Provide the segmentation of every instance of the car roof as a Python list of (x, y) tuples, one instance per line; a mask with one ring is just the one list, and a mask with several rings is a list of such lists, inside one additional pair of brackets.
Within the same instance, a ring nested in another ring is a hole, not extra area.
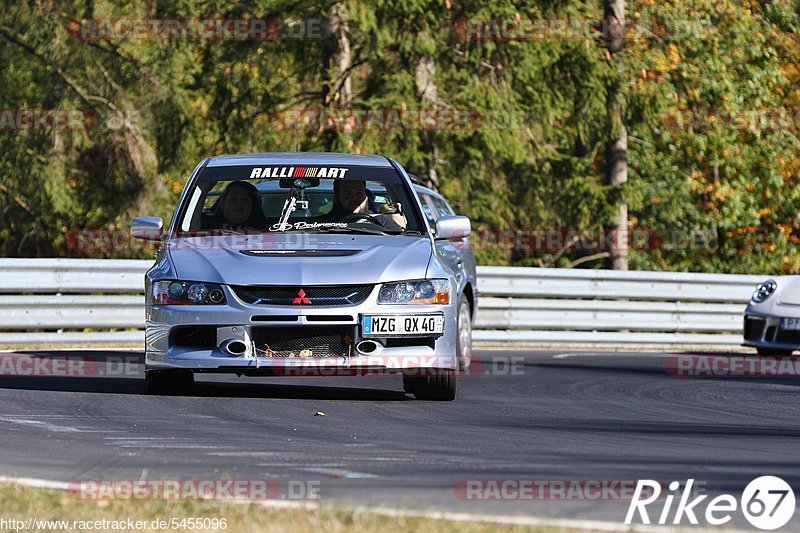
[(272, 153), (258, 153), (231, 155), (221, 155), (212, 157), (207, 164), (208, 167), (263, 165), (288, 165), (295, 164), (310, 165), (314, 164), (323, 165), (368, 166), (391, 168), (391, 164), (386, 157), (375, 155), (349, 154), (325, 152), (276, 152)]
[(439, 198), (447, 202), (447, 201), (442, 194), (426, 186), (415, 183), (413, 186), (416, 192), (426, 194), (435, 197)]

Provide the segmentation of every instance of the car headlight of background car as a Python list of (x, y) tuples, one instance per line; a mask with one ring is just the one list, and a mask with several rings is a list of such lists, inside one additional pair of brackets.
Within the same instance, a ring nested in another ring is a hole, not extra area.
[(756, 289), (751, 298), (753, 302), (758, 303), (764, 302), (767, 299), (773, 294), (777, 287), (777, 283), (773, 280), (770, 279), (758, 285)]
[(448, 304), (450, 300), (449, 296), (450, 288), (449, 281), (445, 279), (432, 279), (428, 280), (417, 280), (383, 284), (380, 289), (377, 304)]
[(155, 281), (152, 286), (153, 305), (220, 305), (226, 303), (225, 295), (220, 285), (211, 283), (179, 281), (173, 280)]

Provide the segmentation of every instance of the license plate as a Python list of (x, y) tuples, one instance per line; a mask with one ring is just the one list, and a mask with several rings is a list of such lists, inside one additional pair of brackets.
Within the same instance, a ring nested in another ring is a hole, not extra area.
[(800, 330), (800, 318), (781, 318), (781, 329), (786, 330)]
[(443, 334), (444, 320), (443, 315), (365, 315), (362, 320), (362, 335), (366, 336), (370, 335), (374, 336), (389, 335), (428, 335)]

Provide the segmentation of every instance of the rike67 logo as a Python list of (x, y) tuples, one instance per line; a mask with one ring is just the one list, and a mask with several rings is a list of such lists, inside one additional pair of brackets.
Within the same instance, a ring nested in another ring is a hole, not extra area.
[[(761, 530), (774, 530), (782, 527), (789, 522), (795, 512), (795, 495), (789, 484), (779, 477), (771, 476), (762, 476), (751, 481), (744, 490), (739, 501), (731, 494), (721, 494), (705, 503), (705, 509), (701, 516), (701, 508), (708, 495), (700, 495), (690, 500), (697, 493), (693, 493), (694, 479), (688, 479), (681, 490), (681, 484), (677, 481), (671, 482), (657, 518), (657, 524), (662, 525), (668, 524), (672, 513), (671, 525), (679, 525), (684, 517), (693, 525), (699, 525), (698, 515), (703, 517), (708, 525), (722, 525), (731, 521), (733, 514), (739, 509), (751, 525)], [(625, 525), (630, 525), (638, 512), (642, 524), (651, 524), (647, 506), (651, 505), (651, 511), (658, 511), (657, 505), (652, 505), (662, 497), (662, 485), (654, 480), (638, 480), (625, 520)], [(673, 501), (679, 500), (672, 515)]]

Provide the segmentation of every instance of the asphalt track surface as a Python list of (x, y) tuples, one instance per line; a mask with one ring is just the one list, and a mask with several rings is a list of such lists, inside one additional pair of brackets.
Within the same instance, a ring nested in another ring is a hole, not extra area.
[[(66, 351), (67, 355), (100, 362), (81, 377), (0, 376), (0, 475), (63, 481), (95, 479), (270, 479), (279, 485), (281, 497), (317, 487), (323, 500), (396, 508), (611, 521), (622, 525), (629, 498), (581, 499), (580, 495), (515, 500), (467, 499), (462, 489), (467, 480), (631, 481), (648, 478), (665, 482), (693, 478), (708, 494), (740, 493), (750, 480), (763, 475), (778, 475), (800, 490), (800, 379), (794, 376), (690, 377), (675, 376), (675, 355), (656, 353), (478, 350), (474, 374), (462, 377), (456, 402), (422, 402), (405, 395), (398, 376), (271, 378), (241, 378), (218, 375), (201, 376), (190, 394), (179, 396), (146, 396), (139, 351)], [(16, 352), (48, 360), (66, 352)], [(800, 531), (799, 510), (786, 529)], [(734, 514), (735, 526), (751, 528), (738, 512)], [(662, 506), (654, 506), (651, 518), (657, 518)]]

